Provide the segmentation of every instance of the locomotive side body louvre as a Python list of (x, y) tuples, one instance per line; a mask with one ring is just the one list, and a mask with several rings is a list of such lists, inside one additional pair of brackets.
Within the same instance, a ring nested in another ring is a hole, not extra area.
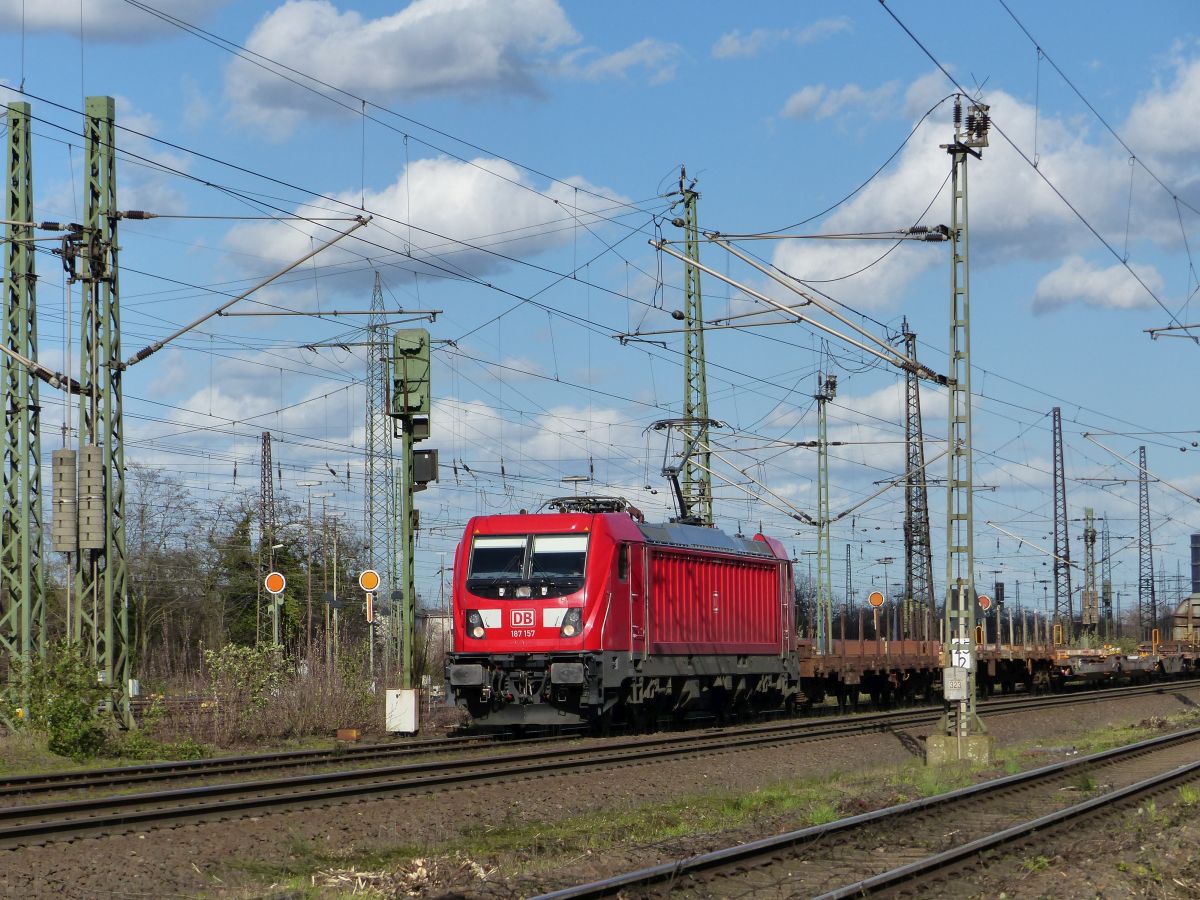
[(651, 553), (650, 648), (653, 654), (723, 655), (728, 654), (777, 654), (782, 635), (781, 606), (778, 600), (779, 566), (778, 562), (751, 560), (706, 554), (697, 554), (671, 549), (652, 548)]

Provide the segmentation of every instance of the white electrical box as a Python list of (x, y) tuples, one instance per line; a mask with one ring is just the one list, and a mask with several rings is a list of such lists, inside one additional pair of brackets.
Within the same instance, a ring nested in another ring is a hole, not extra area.
[(398, 689), (396, 690), (387, 690), (385, 694), (385, 730), (392, 733), (416, 734), (419, 727), (419, 692), (414, 689)]

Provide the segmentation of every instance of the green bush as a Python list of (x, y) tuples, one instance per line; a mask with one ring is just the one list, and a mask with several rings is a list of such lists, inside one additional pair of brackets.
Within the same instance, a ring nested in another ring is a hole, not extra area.
[(185, 760), (205, 758), (208, 754), (207, 747), (191, 738), (170, 742), (156, 740), (148, 736), (145, 730), (138, 729), (125, 732), (111, 737), (107, 745), (108, 754), (118, 758), (141, 760)]
[(252, 739), (260, 733), (261, 719), (268, 702), (278, 697), (290, 674), (290, 668), (279, 645), (265, 644), (256, 647), (228, 644), (216, 649), (204, 649), (203, 658), (209, 681), (208, 688), (214, 705), (212, 738), (218, 745), (241, 739)]
[(22, 725), (46, 733), (48, 750), (56, 754), (82, 760), (98, 755), (104, 750), (109, 737), (110, 719), (101, 706), (111, 692), (97, 681), (96, 670), (78, 645), (61, 642), (52, 647), (45, 658), (37, 658), (16, 672), (8, 692), (7, 703), (17, 711), (11, 718)]

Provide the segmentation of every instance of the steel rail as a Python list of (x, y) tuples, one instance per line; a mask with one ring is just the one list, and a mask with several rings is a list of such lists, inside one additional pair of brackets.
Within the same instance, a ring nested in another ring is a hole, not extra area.
[(1108, 810), (1119, 805), (1200, 777), (1200, 761), (1195, 761), (1155, 775), (1113, 791), (1018, 824), (942, 852), (820, 895), (815, 900), (841, 900), (845, 898), (862, 896), (889, 888), (954, 867), (970, 859), (1039, 832), (1055, 829), (1099, 811)]
[[(678, 886), (679, 879), (729, 869), (749, 870), (769, 865), (764, 860), (791, 853), (797, 848), (839, 835), (847, 835), (873, 825), (1003, 793), (1095, 765), (1116, 763), (1190, 742), (1200, 741), (1200, 728), (1193, 728), (1011, 775), (952, 791), (694, 856), (539, 895), (533, 900), (575, 900), (628, 895), (631, 890)], [(889, 886), (922, 873), (912, 867), (926, 866), (922, 872), (957, 861), (956, 852), (979, 842), (975, 841), (824, 894), (821, 899), (858, 896), (875, 880), (890, 875), (897, 879), (877, 887)], [(1087, 802), (1089, 810), (1120, 797), (1128, 796), (1128, 789), (1124, 788)], [(1039, 827), (1036, 823), (1085, 804), (1078, 804), (1023, 824), (1026, 833)], [(1167, 773), (1171, 777), (1183, 777), (1200, 767), (1200, 763), (1189, 763)], [(989, 837), (1011, 840), (1019, 836), (1010, 828)], [(830, 847), (823, 844), (822, 850), (828, 854)]]
[[(468, 748), (497, 741), (492, 735), (479, 734), (453, 738), (430, 739), (406, 743), (377, 743), (325, 749), (315, 749), (205, 758), (196, 760), (155, 762), (124, 766), (0, 777), (0, 797), (76, 789), (117, 786), (192, 777), (204, 777), (262, 770), (344, 763), (372, 759), (409, 756)], [(531, 738), (525, 740), (536, 741), (544, 738)]]
[[(0, 809), (0, 848), (74, 837), (81, 834), (150, 828), (163, 823), (260, 813), (284, 807), (319, 806), (376, 796), (419, 793), (527, 777), (539, 777), (583, 770), (645, 764), (654, 761), (871, 732), (934, 722), (936, 711), (904, 715), (874, 714), (829, 724), (795, 723), (744, 730), (668, 736), (581, 748), (552, 748), (493, 757), (479, 757), (278, 778), (9, 807)], [(1075, 698), (1054, 697), (1005, 703), (1003, 712), (1033, 706), (1052, 706)]]
[[(495, 756), (431, 761), (401, 765), (227, 783), (132, 794), (119, 794), (0, 808), (0, 846), (25, 843), (34, 838), (42, 838), (195, 817), (209, 814), (267, 810), (273, 807), (323, 803), (375, 794), (382, 795), (460, 787), (508, 779), (608, 767), (643, 764), (651, 761), (868, 732), (895, 726), (883, 714), (858, 721), (814, 726), (777, 726), (742, 732), (694, 734), (604, 744), (588, 748), (552, 748)], [(933, 721), (935, 716), (927, 713), (909, 718), (921, 723)]]
[[(80, 771), (35, 774), (0, 778), (0, 799), (73, 790), (87, 790), (264, 771), (413, 756), (434, 752), (465, 750), (494, 741), (493, 735), (482, 734), (398, 744), (371, 744), (324, 750), (318, 749), (154, 763)], [(810, 733), (796, 738), (816, 739), (880, 730), (911, 727), (935, 722), (941, 714), (941, 707), (924, 706), (892, 711), (829, 716), (737, 728), (740, 734), (803, 730)], [(1200, 686), (1200, 679), (1173, 683), (1104, 689), (1047, 696), (999, 698), (981, 702), (980, 710), (1002, 714), (1067, 704), (1095, 702), (1111, 698), (1113, 694), (1129, 696)], [(647, 746), (649, 741), (687, 741), (694, 732), (654, 738), (626, 739), (619, 744), (607, 739), (606, 747)], [(535, 737), (503, 740), (504, 747), (527, 746), (578, 737), (570, 734), (564, 738)]]

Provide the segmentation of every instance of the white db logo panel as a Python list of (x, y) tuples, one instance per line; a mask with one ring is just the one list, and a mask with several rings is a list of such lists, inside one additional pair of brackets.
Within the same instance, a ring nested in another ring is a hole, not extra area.
[(535, 626), (536, 617), (534, 610), (527, 610), (515, 609), (511, 611), (510, 618), (512, 627), (530, 628)]

